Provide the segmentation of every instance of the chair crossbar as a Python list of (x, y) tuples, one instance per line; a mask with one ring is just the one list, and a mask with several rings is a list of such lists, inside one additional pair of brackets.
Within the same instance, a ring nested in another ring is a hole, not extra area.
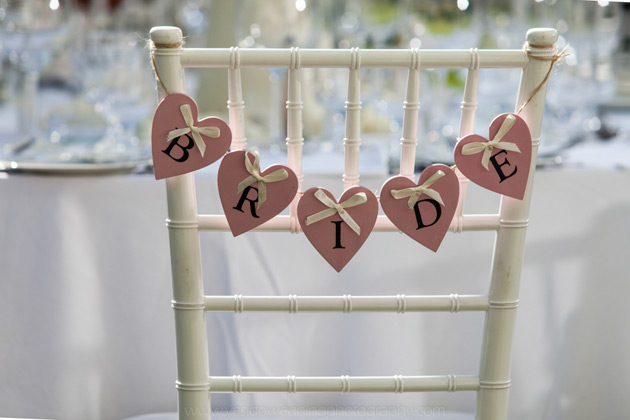
[[(210, 67), (227, 68), (232, 66), (245, 67), (282, 67), (289, 68), (294, 61), (291, 49), (255, 49), (239, 48), (237, 52), (230, 48), (184, 48), (182, 52), (181, 63), (183, 67)], [(299, 49), (299, 64), (301, 68), (346, 68), (351, 66), (353, 62), (353, 53), (351, 49)], [(474, 64), (473, 53), (469, 50), (419, 50), (419, 68), (470, 68)], [(387, 50), (373, 50), (360, 50), (360, 68), (411, 68), (413, 63), (413, 52), (409, 49)], [(527, 64), (528, 60), (526, 53), (520, 50), (478, 50), (478, 66), (482, 68), (522, 68)], [(234, 54), (238, 54), (238, 60), (234, 59)], [(161, 54), (159, 50), (155, 54)]]
[(294, 376), (274, 377), (210, 376), (209, 380), (210, 392), (219, 393), (264, 392), (312, 393), (317, 392), (360, 393), (382, 392), (386, 393), (445, 391), (451, 392), (462, 391), (477, 391), (480, 387), (480, 382), (478, 376), (460, 376), (452, 375), (430, 376), (405, 376), (399, 375), (389, 376), (361, 377), (344, 375), (333, 377), (298, 377)]
[[(453, 232), (470, 231), (496, 231), (502, 223), (498, 214), (471, 214), (460, 217), (456, 217), (452, 220), (449, 230)], [(296, 233), (300, 231), (299, 224), (295, 218), (287, 215), (281, 215), (273, 218), (254, 229), (261, 231), (290, 231)], [(203, 231), (229, 231), (229, 226), (225, 215), (198, 215), (196, 226)], [(385, 215), (379, 215), (373, 230), (375, 232), (398, 232), (399, 230)]]
[(283, 296), (244, 296), (240, 295), (226, 296), (204, 296), (204, 307), (206, 311), (239, 313), (246, 312), (287, 312), (291, 313), (306, 312), (341, 312), (345, 313), (358, 312), (395, 312), (399, 313), (412, 312), (436, 312), (487, 311), (490, 305), (488, 297), (483, 295), (460, 295), (408, 296), (400, 294), (389, 296), (353, 296), (349, 295), (335, 296), (299, 296), (295, 295)]

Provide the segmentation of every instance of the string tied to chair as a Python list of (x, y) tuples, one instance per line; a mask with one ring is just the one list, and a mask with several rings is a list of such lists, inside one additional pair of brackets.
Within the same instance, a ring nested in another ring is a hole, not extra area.
[(525, 107), (535, 96), (549, 80), (552, 71), (556, 62), (570, 55), (567, 51), (570, 45), (566, 45), (559, 53), (555, 53), (551, 56), (545, 57), (540, 57), (529, 52), (528, 47), (542, 49), (553, 49), (555, 46), (544, 46), (525, 43), (523, 48), (529, 59), (541, 61), (550, 61), (550, 66), (545, 76), (538, 86), (533, 91), (519, 108), (516, 113), (519, 116)]
[(421, 195), (425, 194), (439, 203), (443, 206), (445, 205), (441, 196), (436, 190), (429, 188), (437, 181), (446, 175), (442, 170), (438, 170), (426, 181), (422, 185), (414, 187), (406, 188), (399, 190), (391, 190), (391, 195), (396, 199), (400, 199), (409, 197), (408, 203), (408, 207), (412, 209)]
[(186, 124), (186, 127), (174, 129), (168, 133), (167, 142), (186, 134), (191, 133), (195, 144), (199, 150), (203, 158), (206, 148), (206, 144), (201, 136), (203, 135), (207, 137), (214, 138), (220, 137), (220, 129), (217, 127), (200, 127), (196, 126), (192, 114), (191, 108), (189, 104), (180, 105), (180, 110)]
[(516, 117), (510, 113), (505, 119), (493, 139), (487, 142), (471, 142), (462, 147), (462, 155), (472, 155), (483, 152), (481, 163), (487, 171), (489, 162), (492, 152), (494, 148), (521, 153), (519, 148), (515, 143), (507, 142), (500, 142), (516, 122)]
[[(250, 148), (245, 155), (245, 168), (250, 175), (238, 184), (237, 189), (237, 193), (241, 193), (243, 191), (250, 185), (257, 182), (258, 184), (258, 196), (257, 209), (266, 201), (266, 183), (277, 182), (288, 178), (289, 174), (285, 169), (279, 169), (267, 175), (263, 176), (260, 173), (260, 156), (258, 150), (255, 148)], [(254, 161), (252, 162), (249, 157), (250, 153), (254, 155)]]
[(174, 43), (155, 43), (154, 41), (150, 41), (149, 44), (150, 54), (152, 67), (154, 71), (157, 80), (160, 84), (166, 94), (170, 94), (170, 92), (167, 88), (163, 81), (160, 77), (155, 60), (154, 54), (157, 49), (176, 49), (181, 47), (186, 43), (182, 40)]
[(327, 218), (335, 214), (339, 214), (343, 221), (358, 235), (360, 235), (360, 227), (345, 209), (360, 205), (367, 202), (367, 195), (362, 192), (355, 194), (351, 197), (341, 203), (337, 203), (325, 194), (326, 193), (319, 188), (314, 195), (319, 201), (328, 208), (307, 217), (306, 221), (306, 225), (309, 225)]

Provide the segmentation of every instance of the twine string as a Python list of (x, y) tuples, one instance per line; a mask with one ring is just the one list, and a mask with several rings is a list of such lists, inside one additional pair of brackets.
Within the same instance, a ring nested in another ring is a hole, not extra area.
[(178, 48), (184, 45), (184, 41), (180, 41), (176, 43), (156, 43), (150, 40), (150, 52), (152, 67), (156, 76), (157, 81), (159, 82), (162, 88), (167, 95), (170, 95), (170, 92), (159, 75), (159, 74), (155, 60), (154, 55), (155, 50), (159, 48), (170, 49)]
[[(545, 76), (541, 82), (532, 92), (529, 96), (527, 100), (520, 106), (515, 115), (519, 115), (525, 107), (535, 96), (543, 87), (546, 84), (550, 77), (553, 69), (556, 62), (565, 57), (571, 54), (567, 53), (569, 45), (565, 46), (559, 53), (555, 53), (550, 57), (540, 57), (532, 55), (526, 48), (528, 44), (525, 44), (524, 48), (526, 53), (529, 58), (533, 60), (544, 61), (549, 61), (550, 65), (549, 69)], [(545, 48), (545, 47), (532, 44), (528, 46), (536, 48)], [(551, 46), (546, 48), (552, 48)]]
[[(545, 76), (538, 86), (534, 89), (527, 99), (518, 109), (515, 114), (518, 116), (529, 103), (544, 86), (548, 82), (556, 62), (570, 55), (567, 51), (570, 45), (565, 46), (559, 53), (555, 53), (550, 57), (540, 57), (532, 55), (527, 49), (527, 46), (540, 49), (553, 48), (553, 46), (546, 46), (526, 43), (523, 48), (529, 59), (541, 61), (550, 61), (550, 66)], [(159, 48), (178, 48), (185, 44), (183, 40), (176, 43), (156, 43), (150, 40), (150, 51), (152, 67), (157, 79), (165, 93), (169, 96), (170, 92), (164, 83), (159, 74), (155, 60), (154, 55), (155, 50)], [(353, 62), (358, 68), (360, 61), (358, 55), (358, 51), (353, 51)], [(457, 169), (456, 164), (449, 167), (453, 170)]]
[[(523, 110), (531, 101), (536, 95), (545, 85), (548, 81), (551, 75), (553, 69), (556, 62), (557, 62), (571, 54), (567, 52), (569, 45), (565, 46), (559, 53), (555, 53), (549, 57), (539, 57), (531, 54), (527, 49), (528, 46), (532, 48), (545, 49), (553, 48), (553, 46), (545, 46), (533, 44), (528, 44), (526, 43), (523, 48), (529, 59), (541, 61), (546, 61), (550, 62), (550, 66), (544, 78), (528, 97), (515, 113), (515, 115), (519, 115)], [(449, 167), (453, 170), (457, 169), (456, 164)]]

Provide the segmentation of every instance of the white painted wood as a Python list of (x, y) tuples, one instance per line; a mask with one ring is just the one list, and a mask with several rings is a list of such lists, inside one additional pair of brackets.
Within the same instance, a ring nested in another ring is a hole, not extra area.
[(351, 50), (351, 60), (349, 72), (347, 100), (345, 104), (346, 115), (345, 118), (345, 138), (343, 139), (344, 149), (344, 169), (343, 180), (345, 189), (359, 184), (359, 152), (361, 140), (361, 83), (360, 79), (361, 57), (361, 51), (356, 47)]
[(408, 77), (405, 102), (403, 104), (403, 108), (404, 112), (403, 116), (402, 137), (400, 141), (401, 148), (400, 157), (400, 175), (404, 176), (414, 181), (415, 158), (418, 139), (418, 114), (420, 106), (419, 90), (420, 88), (420, 74), (419, 49), (412, 49), (412, 61), (408, 73)]
[[(352, 49), (301, 49), (301, 68), (350, 68), (352, 61)], [(361, 68), (408, 68), (412, 66), (413, 56), (412, 50), (361, 50)], [(248, 49), (242, 48), (240, 52), (240, 67), (289, 67), (291, 62), (291, 54), (290, 49)], [(471, 50), (421, 50), (419, 58), (422, 68), (469, 68), (471, 59)], [(228, 67), (230, 62), (230, 48), (212, 49), (186, 48), (182, 57), (182, 66), (187, 67)], [(521, 50), (478, 50), (482, 68), (523, 68), (527, 63), (527, 55)]]
[[(299, 48), (291, 48), (291, 63), (288, 71), (287, 90), (287, 100), (286, 104), (287, 114), (287, 139), (286, 137), (288, 165), (296, 174), (298, 181), (298, 191), (302, 191), (302, 186), (304, 178), (302, 168), (302, 156), (304, 140), (303, 133), (303, 128), (302, 111), (304, 107), (302, 99), (300, 76), (300, 52)], [(297, 205), (300, 197), (299, 194), (294, 197), (290, 206), (291, 223), (291, 231), (296, 233), (299, 229), (299, 224), (297, 220)]]
[(400, 294), (393, 296), (352, 296), (348, 295), (338, 296), (244, 296), (240, 295), (228, 296), (208, 296), (204, 298), (206, 311), (243, 313), (241, 312), (287, 312), (291, 313), (308, 312), (340, 312), (344, 313), (361, 312), (395, 312), (399, 313), (427, 311), (459, 312), (464, 311), (487, 311), (489, 304), (487, 296), (477, 295), (460, 295), (408, 296)]
[[(448, 229), (455, 232), (483, 230), (497, 231), (488, 296), (474, 295), (412, 296), (397, 295), (389, 296), (203, 296), (199, 242), (199, 230), (229, 231), (225, 215), (198, 215), (193, 175), (189, 174), (167, 179), (168, 221), (173, 277), (173, 305), (175, 316), (178, 362), (178, 405), (181, 419), (187, 409), (210, 415), (208, 392), (370, 392), (477, 391), (477, 419), (497, 420), (506, 418), (510, 375), (510, 358), (515, 317), (518, 301), (521, 264), (542, 117), (546, 87), (542, 87), (521, 112), (533, 136), (532, 174), (523, 201), (502, 197), (499, 214), (461, 214), (467, 179), (458, 174), (463, 191), (456, 216)], [(336, 377), (209, 377), (204, 315), (206, 311), (239, 312), (253, 311), (314, 312), (349, 312), (486, 311), (481, 364), (478, 377), (447, 375), (440, 376)], [(401, 151), (401, 174), (413, 178), (413, 161), (417, 132), (417, 109), (419, 102), (419, 68), (468, 68), (459, 133), (460, 137), (473, 131), (479, 69), (511, 67), (524, 68), (515, 109), (520, 109), (544, 79), (550, 66), (557, 33), (551, 29), (536, 29), (528, 32), (526, 49), (522, 50), (380, 50), (246, 49), (182, 49), (178, 44), (181, 40), (181, 30), (170, 27), (158, 27), (151, 30), (156, 69), (166, 90), (158, 84), (159, 93), (184, 91), (183, 67), (222, 67), (228, 69), (230, 124), (235, 138), (233, 148), (245, 147), (241, 67), (288, 67), (287, 144), (289, 164), (302, 181), (301, 159), (303, 143), (300, 68), (344, 67), (349, 69), (348, 99), (346, 105), (346, 121), (344, 183), (346, 187), (359, 183), (360, 111), (361, 107), (360, 72), (361, 67), (409, 68)], [(277, 216), (256, 229), (263, 231), (299, 231), (295, 214), (295, 199), (290, 216)], [(397, 230), (385, 216), (378, 216), (374, 232)]]
[[(209, 368), (207, 348), (203, 285), (197, 215), (196, 196), (193, 173), (166, 179), (169, 236), (172, 274), (173, 300), (189, 307), (174, 306), (177, 358), (177, 373), (178, 407), (180, 420), (184, 418), (186, 410), (192, 408), (210, 416), (210, 402), (208, 396), (209, 385), (208, 380)], [(156, 47), (153, 53), (157, 74), (169, 93), (185, 92), (184, 74), (180, 62), (182, 47), (173, 47), (182, 42), (182, 33), (179, 28), (167, 27), (156, 27), (151, 30), (151, 39)], [(158, 82), (159, 95), (162, 99), (166, 93)]]
[(338, 377), (297, 377), (293, 376), (281, 377), (243, 377), (239, 376), (217, 377), (209, 377), (211, 392), (229, 392), (233, 393), (250, 392), (338, 392), (342, 393), (369, 392), (388, 392), (392, 393), (446, 391), (452, 392), (459, 391), (475, 391), (479, 389), (479, 381), (477, 377), (469, 376), (444, 375), (440, 376), (411, 376), (393, 375), (395, 376), (365, 377), (342, 376)]
[[(462, 216), (460, 221), (453, 220), (449, 228), (450, 232), (473, 231), (490, 231), (499, 229), (500, 216), (496, 215), (471, 214)], [(198, 225), (200, 230), (217, 231), (229, 231), (229, 226), (224, 215), (199, 215), (197, 219)], [(275, 217), (254, 229), (252, 231), (288, 231), (295, 232), (293, 224), (295, 220), (288, 216), (281, 215)], [(379, 214), (373, 232), (397, 232), (399, 231), (387, 217)]]
[[(466, 79), (463, 99), (461, 103), (461, 115), (458, 141), (465, 136), (474, 133), (474, 123), (477, 106), (477, 101), (478, 81), (480, 64), (479, 49), (471, 49), (471, 60)], [(461, 232), (462, 224), (463, 209), (466, 195), (468, 180), (460, 171), (456, 169), (459, 185), (459, 198), (457, 208), (454, 216), (455, 228), (455, 232)]]
[(240, 51), (238, 47), (234, 47), (230, 49), (230, 61), (228, 71), (228, 121), (232, 135), (231, 150), (240, 150), (246, 148), (247, 142), (245, 131), (245, 104), (242, 91), (242, 82), (240, 66)]
[[(480, 390), (478, 394), (477, 420), (497, 420), (507, 418), (508, 394), (510, 382), (510, 367), (512, 340), (518, 299), (525, 234), (529, 211), (536, 159), (543, 113), (546, 89), (546, 84), (535, 96), (523, 110), (520, 115), (528, 124), (533, 140), (531, 170), (525, 195), (522, 201), (502, 196), (500, 208), (501, 225), (496, 236), (489, 297), (496, 305), (488, 310), (486, 317), (480, 372)], [(552, 29), (533, 29), (527, 32), (527, 51), (532, 57), (523, 70), (515, 110), (519, 109), (543, 81), (552, 64), (550, 60), (554, 53), (553, 46), (557, 38), (557, 32)]]

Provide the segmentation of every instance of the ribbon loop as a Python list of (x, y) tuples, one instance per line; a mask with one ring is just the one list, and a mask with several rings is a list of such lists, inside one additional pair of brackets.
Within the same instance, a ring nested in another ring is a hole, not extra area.
[(367, 202), (367, 195), (363, 192), (358, 193), (349, 198), (345, 201), (341, 203), (337, 203), (333, 200), (322, 190), (318, 189), (314, 194), (317, 199), (328, 208), (325, 209), (306, 218), (306, 226), (327, 218), (335, 214), (339, 214), (342, 219), (356, 234), (360, 235), (360, 227), (345, 209), (359, 205)]
[[(248, 186), (254, 183), (258, 182), (258, 197), (257, 208), (259, 209), (266, 200), (266, 183), (280, 181), (288, 178), (289, 174), (284, 168), (275, 171), (265, 176), (260, 176), (260, 156), (258, 150), (254, 148), (250, 148), (245, 154), (245, 168), (250, 174), (250, 176), (246, 178), (237, 185), (237, 193), (241, 193)], [(254, 155), (254, 162), (252, 163), (248, 155), (250, 153)]]
[(481, 163), (483, 167), (487, 170), (490, 157), (494, 148), (516, 152), (520, 153), (520, 149), (515, 143), (507, 142), (500, 142), (516, 122), (516, 117), (510, 113), (505, 119), (493, 139), (487, 142), (472, 142), (467, 144), (462, 147), (462, 155), (471, 155), (483, 152)]
[(422, 194), (426, 195), (433, 199), (443, 206), (445, 205), (440, 194), (436, 190), (429, 188), (434, 183), (446, 175), (442, 170), (438, 170), (426, 181), (421, 186), (407, 188), (399, 190), (391, 190), (391, 195), (396, 199), (400, 199), (409, 197), (408, 203), (409, 209), (412, 209)]
[(187, 126), (187, 127), (175, 129), (169, 132), (167, 138), (167, 142), (186, 134), (191, 133), (194, 141), (201, 154), (202, 158), (205, 155), (206, 145), (201, 135), (212, 138), (216, 138), (220, 137), (220, 129), (217, 127), (197, 127), (193, 118), (191, 108), (189, 104), (184, 104), (180, 106), (181, 114)]

